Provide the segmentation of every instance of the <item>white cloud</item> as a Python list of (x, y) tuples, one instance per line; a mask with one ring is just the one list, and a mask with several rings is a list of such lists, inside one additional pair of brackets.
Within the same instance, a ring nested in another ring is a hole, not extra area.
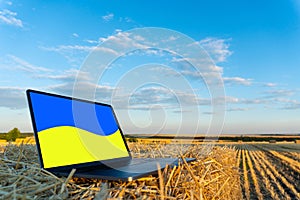
[(114, 99), (113, 98), (114, 106), (115, 106), (120, 109), (128, 109), (128, 108), (132, 109), (141, 110), (154, 109), (160, 107), (158, 106), (163, 106), (164, 108), (168, 108), (173, 107), (177, 102), (177, 100), (173, 93), (169, 90), (165, 88), (159, 87), (145, 87), (143, 88), (138, 90), (131, 94), (125, 93), (125, 91), (123, 91), (123, 95), (116, 95)]
[[(157, 44), (151, 44), (152, 40), (148, 41), (144, 41), (147, 39), (139, 35), (131, 35), (131, 33), (119, 31), (117, 31), (115, 35), (109, 36), (104, 38), (100, 38), (99, 41), (95, 40), (84, 40), (92, 45), (91, 46), (83, 45), (62, 45), (55, 47), (43, 47), (44, 50), (53, 51), (60, 53), (68, 58), (74, 56), (76, 52), (87, 52), (95, 50), (106, 52), (116, 55), (120, 56), (120, 52), (127, 48), (134, 49), (136, 48), (147, 53), (155, 54), (155, 56), (161, 56), (161, 51), (156, 51), (149, 49), (153, 46), (157, 46)], [(174, 65), (178, 65), (177, 70), (169, 71), (169, 73), (173, 73), (173, 75), (182, 75), (188, 78), (188, 77), (196, 79), (205, 78), (208, 84), (208, 80), (213, 80), (219, 77), (223, 73), (223, 68), (215, 65), (205, 56), (205, 58), (193, 58), (181, 59), (177, 57), (174, 57), (171, 64)], [(225, 51), (229, 47), (225, 45), (225, 40), (220, 40), (220, 41), (215, 41), (214, 46), (218, 48), (215, 52), (217, 52), (220, 57), (221, 48), (225, 48), (222, 54), (223, 57), (229, 54), (229, 50)], [(186, 101), (188, 102), (194, 101), (202, 105), (208, 105), (212, 102), (205, 99), (190, 99)], [(194, 68), (190, 63), (203, 63), (203, 69), (200, 69), (201, 73)], [(105, 43), (99, 47), (95, 46), (100, 42), (107, 42), (105, 45)], [(175, 40), (178, 38), (174, 37), (165, 37), (171, 40)], [(212, 43), (212, 41), (203, 41), (203, 45), (204, 44)], [(189, 67), (184, 66), (185, 62)], [(206, 59), (204, 63), (201, 59)], [(223, 46), (219, 44), (222, 42), (223, 42)], [(172, 59), (171, 55), (168, 59)], [(212, 48), (213, 45), (209, 46)], [(170, 60), (166, 61), (169, 63)], [(168, 100), (165, 96), (164, 98)], [(173, 63), (178, 62), (175, 64)]]
[(42, 67), (33, 65), (26, 61), (20, 58), (13, 55), (8, 55), (6, 61), (9, 66), (10, 67), (14, 68), (18, 70), (20, 70), (31, 73), (45, 72), (49, 72), (52, 70)]
[(84, 40), (84, 41), (90, 44), (98, 44), (101, 42), (98, 40), (93, 40), (88, 39)]
[(75, 45), (59, 45), (61, 46), (53, 47), (40, 47), (44, 50), (58, 52), (71, 51), (75, 50), (82, 51), (91, 51), (95, 49), (95, 46), (91, 46)]
[(109, 36), (105, 38), (100, 38), (101, 43), (102, 42), (109, 41), (110, 44), (114, 46), (112, 47), (120, 47), (127, 48), (125, 47), (137, 48), (146, 49), (152, 46), (150, 45), (152, 44), (147, 45), (141, 44), (140, 41), (144, 41), (146, 39), (142, 37), (135, 34), (133, 39), (132, 36), (130, 33), (126, 32), (117, 32), (117, 34), (115, 35)]
[(229, 46), (228, 41), (231, 39), (221, 39), (208, 37), (198, 42), (198, 44), (202, 46), (208, 53), (214, 61), (215, 62), (217, 63), (226, 61), (227, 59), (233, 52), (229, 50)]
[(227, 96), (225, 98), (226, 103), (239, 103), (240, 101), (240, 99), (235, 97)]
[[(172, 57), (172, 62), (177, 63), (185, 63), (189, 65), (191, 65), (188, 63), (195, 63), (203, 61), (201, 58), (184, 58)], [(223, 68), (219, 66), (211, 64), (209, 65), (205, 65), (206, 69), (206, 71), (221, 73), (223, 72)], [(184, 65), (181, 66), (184, 67)], [(206, 60), (205, 60), (204, 61), (208, 61)], [(190, 68), (189, 66), (188, 68)]]
[(215, 79), (219, 79), (220, 78), (222, 73), (223, 73), (223, 68), (219, 66), (217, 66), (211, 63), (206, 64), (202, 66), (201, 65), (201, 69), (196, 68), (190, 63), (201, 63), (201, 58), (198, 60), (194, 58), (195, 59), (187, 58), (179, 58), (173, 57), (171, 61), (171, 62), (175, 64), (177, 69), (178, 69), (176, 73), (174, 72), (176, 71), (169, 71), (168, 75), (172, 75), (172, 74), (176, 76), (181, 75), (194, 79), (202, 79), (204, 78), (207, 83)]
[(271, 98), (282, 97), (291, 96), (296, 92), (292, 90), (281, 89), (277, 89), (279, 90), (272, 90), (263, 92), (267, 95), (263, 98)]
[(0, 107), (4, 107), (12, 109), (21, 109), (27, 107), (25, 95), (25, 90), (24, 88), (16, 87), (0, 86)]
[(229, 104), (247, 104), (245, 105), (252, 104), (265, 104), (270, 103), (270, 100), (268, 100), (261, 98), (263, 99), (257, 98), (251, 99), (239, 98), (230, 96), (226, 96), (225, 99), (226, 103)]
[(269, 100), (267, 100), (259, 98), (254, 98), (256, 99), (243, 99), (242, 98), (241, 103), (246, 104), (269, 104), (272, 102)]
[(233, 84), (242, 85), (248, 86), (252, 84), (252, 80), (251, 79), (247, 79), (240, 77), (223, 77), (223, 81), (228, 84), (232, 84), (233, 86)]
[[(58, 52), (71, 62), (74, 62), (75, 57), (78, 60), (80, 53), (84, 53), (90, 52), (95, 50), (113, 54), (114, 55), (121, 56), (120, 52), (121, 52), (125, 49), (140, 49), (139, 55), (142, 55), (142, 53), (149, 54), (162, 57), (166, 56), (162, 50), (157, 50), (152, 46), (157, 46), (157, 44), (154, 44), (139, 35), (134, 34), (134, 35), (128, 32), (124, 32), (117, 30), (115, 35), (107, 36), (109, 37), (99, 38), (99, 40), (84, 40), (92, 45), (91, 46), (81, 45), (62, 45), (55, 47), (41, 47), (45, 50)], [(201, 78), (205, 78), (207, 82), (215, 79), (221, 75), (224, 69), (211, 63), (210, 59), (204, 58), (183, 58), (175, 57), (175, 53), (173, 58), (172, 56), (172, 64), (178, 65), (179, 70), (176, 71), (185, 76), (196, 79)], [(226, 40), (220, 39), (213, 39), (209, 38), (201, 41), (200, 43), (205, 46), (209, 47), (210, 51), (216, 55), (216, 57), (219, 57), (218, 60), (224, 60), (225, 56), (229, 56), (230, 52), (228, 49), (229, 45), (227, 45)], [(190, 63), (201, 63), (201, 73), (193, 68)], [(167, 38), (172, 41), (178, 39), (174, 36), (172, 36)], [(103, 42), (106, 45), (95, 46)], [(169, 52), (170, 55), (175, 52)], [(243, 84), (247, 84), (245, 80)], [(217, 48), (214, 51), (213, 48)]]
[(212, 115), (216, 113), (209, 111), (204, 111), (206, 112), (202, 112), (202, 114), (208, 115)]
[[(88, 54), (93, 51), (97, 51), (111, 54), (116, 55), (120, 55), (116, 51), (110, 48), (94, 45), (59, 45), (61, 46), (53, 47), (40, 47), (42, 50), (55, 52), (61, 54), (72, 66), (76, 66), (77, 67), (82, 64), (82, 63)], [(88, 40), (90, 41), (85, 41), (92, 44), (96, 44), (96, 42), (92, 41)]]
[(80, 37), (79, 36), (77, 33), (73, 33), (72, 36), (76, 38)]
[[(88, 72), (80, 71), (81, 70), (71, 68), (67, 70), (61, 71), (56, 71), (51, 73), (35, 75), (34, 78), (45, 79), (49, 79), (57, 82), (56, 83), (44, 89), (64, 94), (70, 96), (74, 94), (78, 97), (92, 98), (93, 94), (91, 94), (91, 91), (95, 92), (96, 98), (100, 98), (101, 101), (110, 99), (112, 93), (118, 89), (113, 87), (105, 85), (100, 85), (90, 82), (90, 76)], [(89, 100), (94, 100), (93, 98)]]
[(275, 98), (272, 100), (282, 103), (290, 104), (289, 103), (293, 104), (299, 102), (296, 100), (294, 100), (286, 98)]
[[(94, 84), (86, 81), (77, 82), (76, 89), (74, 86), (74, 82), (70, 81), (65, 81), (65, 82), (48, 87), (49, 90), (64, 94), (70, 96), (74, 94), (76, 95), (76, 97), (92, 98), (94, 97), (97, 101), (104, 102), (109, 102), (111, 98), (112, 93), (117, 89), (115, 88), (110, 86)], [(95, 93), (91, 95), (90, 91), (92, 91), (89, 89), (95, 89)], [(93, 99), (88, 99), (91, 100), (95, 100)]]
[(295, 102), (297, 103), (291, 103), (283, 107), (282, 109), (289, 110), (293, 110), (300, 109), (300, 102)]
[(281, 106), (280, 109), (289, 110), (291, 110), (300, 109), (300, 102), (298, 100), (282, 97), (279, 97), (271, 99), (273, 102), (279, 104)]
[(86, 81), (90, 80), (89, 75), (89, 73), (80, 71), (80, 77), (79, 74), (79, 70), (71, 68), (71, 69), (66, 70), (61, 72), (57, 72), (50, 74), (40, 74), (33, 77), (38, 78), (42, 78), (55, 80), (63, 82), (74, 82), (76, 78), (79, 81)]
[[(282, 94), (291, 94), (289, 90), (285, 91), (286, 90), (280, 90), (278, 91), (274, 91), (270, 92), (275, 95), (273, 96), (269, 96), (269, 98), (264, 97), (264, 96), (257, 98), (250, 99), (233, 97), (231, 96), (227, 96), (225, 97), (227, 105), (264, 105), (265, 107), (266, 108), (290, 110), (296, 109), (300, 109), (300, 102), (297, 100), (288, 98), (284, 95), (282, 98)], [(251, 110), (248, 108), (243, 108), (245, 107), (239, 108), (233, 108), (229, 107), (226, 111), (244, 111)]]
[(283, 109), (288, 110), (293, 110), (300, 109), (300, 102), (296, 100), (290, 100), (283, 108)]
[[(300, 102), (297, 100), (286, 98), (279, 97), (275, 98), (265, 98), (265, 97), (250, 99), (233, 97), (229, 96), (226, 96), (226, 101), (227, 105), (265, 105), (265, 108), (282, 109), (287, 110), (300, 109)], [(230, 107), (226, 110), (229, 111), (244, 111), (251, 110), (248, 108), (243, 108), (237, 107), (239, 108), (232, 108)]]
[(1, 22), (5, 24), (11, 25), (19, 27), (23, 27), (23, 23), (20, 19), (16, 18), (17, 14), (16, 12), (13, 12), (9, 10), (5, 9), (0, 11), (0, 22)]
[[(57, 52), (66, 58), (71, 64), (75, 64), (76, 66), (80, 65), (88, 54), (93, 51), (97, 51), (114, 55), (119, 56), (121, 51), (129, 47), (132, 48), (142, 49), (146, 49), (150, 46), (140, 44), (142, 43), (139, 42), (145, 39), (140, 36), (133, 35), (134, 37), (129, 34), (131, 33), (123, 32), (116, 32), (118, 34), (102, 38), (99, 38), (99, 40), (83, 40), (92, 45), (61, 45), (54, 47), (43, 47), (45, 46), (39, 47), (43, 50)], [(108, 44), (97, 46), (101, 43), (109, 40)]]
[(263, 86), (270, 87), (274, 87), (278, 85), (275, 83), (263, 83)]
[(127, 17), (119, 17), (119, 22), (133, 23), (134, 22), (131, 18)]
[(236, 108), (228, 108), (227, 110), (228, 112), (241, 111), (247, 111), (251, 109), (247, 108), (242, 108), (238, 107)]
[(275, 98), (274, 101), (278, 101), (276, 102), (284, 104), (281, 108), (282, 109), (289, 110), (293, 110), (300, 109), (300, 102), (298, 100), (283, 98)]
[(113, 13), (109, 13), (106, 15), (102, 16), (102, 19), (105, 21), (110, 21), (114, 18), (114, 14)]
[(168, 41), (173, 41), (178, 39), (178, 37), (172, 36), (171, 35), (168, 39), (170, 40)]
[(117, 52), (112, 49), (104, 47), (99, 46), (95, 46), (77, 45), (61, 45), (57, 47), (41, 47), (43, 50), (52, 51), (60, 53), (75, 52), (73, 51), (83, 52), (100, 51), (106, 52), (107, 53), (111, 53), (117, 55), (118, 55), (118, 52)]
[(190, 93), (186, 91), (176, 90), (171, 90), (167, 88), (153, 86), (151, 87), (144, 87), (135, 92), (131, 94), (127, 93), (120, 88), (119, 87), (119, 91), (123, 94), (118, 94), (112, 97), (113, 99), (112, 101), (115, 108), (121, 109), (129, 109), (142, 110), (159, 109), (161, 108), (166, 109), (170, 109), (176, 112), (180, 108), (186, 110), (186, 108), (191, 107), (205, 105), (211, 105), (211, 99), (207, 98), (201, 98), (194, 94)]

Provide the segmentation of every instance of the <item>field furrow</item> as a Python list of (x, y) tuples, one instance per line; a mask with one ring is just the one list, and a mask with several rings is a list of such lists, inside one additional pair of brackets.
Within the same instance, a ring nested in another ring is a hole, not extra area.
[[(297, 195), (300, 196), (300, 185), (297, 180), (299, 180), (300, 178), (300, 174), (298, 170), (295, 166), (284, 160), (278, 156), (280, 154), (275, 151), (272, 151), (267, 148), (266, 146), (262, 147), (257, 147), (257, 145), (254, 146), (261, 149), (260, 150), (266, 155), (268, 161), (277, 169), (279, 174), (283, 177), (284, 177), (287, 182), (292, 183), (296, 192), (292, 191)], [(296, 183), (298, 184), (293, 184)]]
[(239, 150), (241, 149), (237, 150), (237, 161), (236, 166), (239, 167), (240, 166), (241, 156), (241, 150)]
[(242, 158), (243, 174), (243, 181), (240, 183), (245, 187), (242, 187), (243, 194), (247, 200), (251, 199), (250, 198), (250, 189), (248, 177), (248, 174), (246, 162), (245, 150), (242, 150)]
[(274, 151), (268, 151), (271, 153), (275, 156), (282, 160), (284, 162), (292, 168), (299, 173), (300, 173), (300, 162), (297, 161), (290, 158), (286, 156), (281, 154), (281, 153)]
[[(260, 180), (262, 180), (263, 185), (262, 187), (264, 190), (263, 195), (264, 199), (272, 198), (273, 199), (278, 200), (282, 199), (280, 196), (278, 187), (276, 188), (275, 189), (276, 185), (273, 181), (272, 180), (273, 177), (275, 179), (274, 175), (272, 174), (272, 179), (270, 176), (268, 173), (271, 173), (264, 168), (265, 166), (262, 165), (259, 160), (261, 160), (255, 155), (255, 151), (250, 151), (249, 154), (252, 159), (256, 170), (258, 171)], [(275, 185), (273, 185), (274, 183)]]
[[(254, 185), (256, 195), (255, 193), (254, 195), (254, 192), (251, 192), (251, 194), (256, 196), (259, 200), (263, 199), (263, 197), (260, 190), (260, 185), (259, 185), (257, 177), (254, 169), (253, 166), (252, 162), (249, 156), (249, 151), (246, 151), (245, 154), (247, 161), (250, 171), (251, 177), (253, 181), (253, 185)], [(252, 186), (251, 188), (253, 188)]]
[(289, 158), (298, 162), (300, 162), (300, 153), (294, 152), (280, 151), (276, 151), (283, 155)]
[(259, 162), (259, 163), (265, 171), (271, 180), (270, 179), (270, 183), (275, 187), (273, 188), (277, 188), (277, 194), (280, 194), (281, 197), (287, 199), (291, 199), (291, 198), (288, 193), (287, 193), (285, 189), (286, 187), (282, 181), (281, 181), (279, 177), (276, 176), (276, 173), (273, 172), (274, 168), (271, 167), (267, 165), (264, 161), (265, 158), (262, 155), (260, 151), (258, 151), (254, 153), (254, 154)]
[(293, 199), (300, 199), (300, 196), (296, 189), (294, 185), (294, 181), (288, 181), (281, 170), (281, 168), (278, 169), (278, 165), (274, 164), (273, 165), (273, 160), (272, 162), (268, 161), (273, 159), (268, 158), (265, 151), (259, 151), (258, 154), (259, 155), (261, 159), (265, 164), (272, 172), (279, 182), (281, 182), (286, 193)]
[(299, 162), (300, 162), (300, 153), (294, 152), (290, 152), (292, 158), (293, 158)]

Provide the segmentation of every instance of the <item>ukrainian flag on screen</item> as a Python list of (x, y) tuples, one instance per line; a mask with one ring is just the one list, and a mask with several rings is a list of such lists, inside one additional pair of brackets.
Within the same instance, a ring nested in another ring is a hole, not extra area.
[(109, 106), (102, 105), (53, 96), (31, 92), (30, 94), (37, 132), (43, 161), (44, 168), (48, 168), (104, 160), (129, 156), (111, 107)]

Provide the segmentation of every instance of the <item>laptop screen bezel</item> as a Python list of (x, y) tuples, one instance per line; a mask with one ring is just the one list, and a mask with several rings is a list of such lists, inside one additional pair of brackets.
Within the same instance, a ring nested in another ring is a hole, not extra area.
[[(39, 160), (41, 168), (46, 169), (52, 171), (58, 171), (67, 170), (75, 168), (83, 168), (97, 166), (107, 166), (124, 165), (132, 159), (132, 156), (128, 147), (125, 137), (118, 121), (116, 115), (112, 106), (108, 104), (81, 99), (62, 95), (45, 92), (29, 89), (27, 91), (26, 89), (26, 94), (30, 112), (35, 139), (38, 152)], [(40, 146), (38, 134), (35, 117), (30, 94), (33, 93), (54, 97), (67, 99), (71, 101), (77, 101), (82, 102), (99, 105), (102, 106), (107, 106), (111, 108), (113, 115), (119, 129), (123, 141), (125, 145), (127, 150), (128, 156), (124, 157), (109, 159), (105, 160), (101, 160), (84, 163), (73, 164), (61, 166), (46, 168), (44, 166), (43, 159), (41, 151), (41, 146)]]

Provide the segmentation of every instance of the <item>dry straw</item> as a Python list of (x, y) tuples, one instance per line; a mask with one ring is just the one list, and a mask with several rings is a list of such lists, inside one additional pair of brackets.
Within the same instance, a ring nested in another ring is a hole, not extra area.
[(40, 169), (38, 162), (35, 145), (7, 145), (0, 154), (0, 199), (194, 199), (198, 200), (215, 199), (241, 199), (241, 195), (238, 170), (236, 166), (236, 150), (228, 147), (214, 147), (207, 155), (202, 155), (205, 145), (176, 145), (146, 144), (130, 143), (129, 146), (133, 153), (133, 157), (171, 157), (175, 156), (184, 158), (187, 157), (196, 157), (197, 161), (188, 164), (186, 162), (176, 167), (168, 167), (158, 173), (157, 177), (150, 176), (129, 182), (115, 181), (108, 181), (96, 179), (72, 178), (75, 171), (72, 171), (69, 176), (60, 178), (44, 170)]

